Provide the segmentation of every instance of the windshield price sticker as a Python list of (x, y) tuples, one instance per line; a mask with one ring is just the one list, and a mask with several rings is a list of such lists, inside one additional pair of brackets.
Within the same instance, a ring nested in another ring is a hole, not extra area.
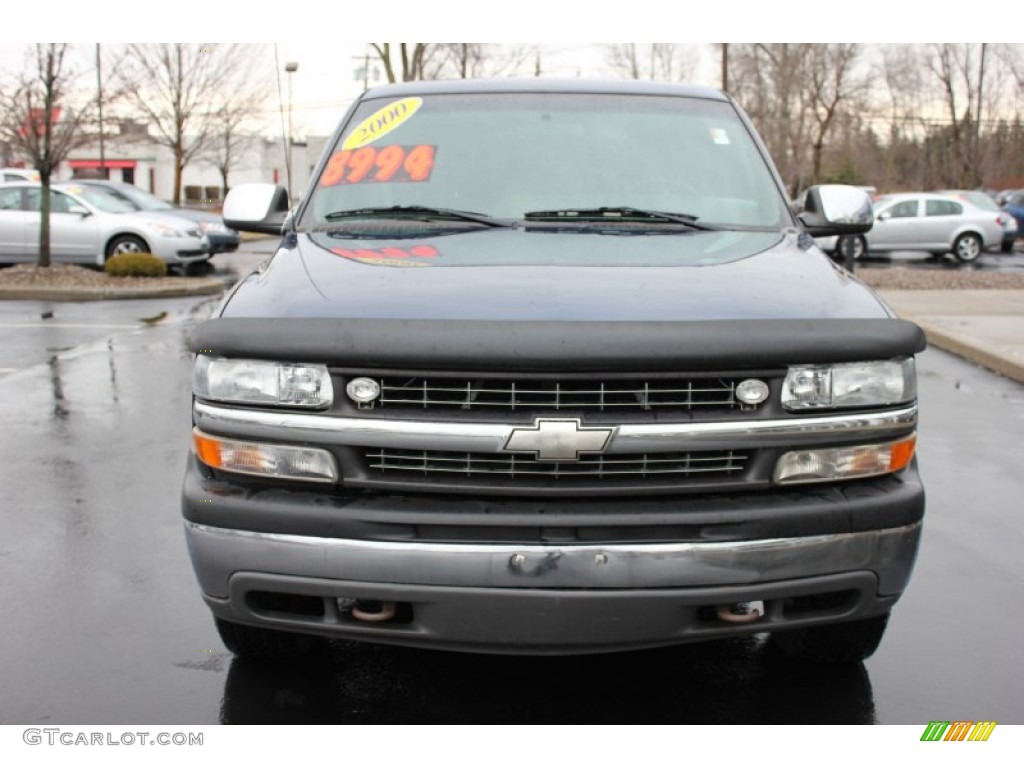
[(417, 245), (410, 248), (388, 247), (376, 249), (370, 249), (362, 248), (358, 249), (330, 248), (331, 252), (347, 258), (365, 259), (372, 260), (377, 259), (418, 257), (423, 258), (433, 258), (439, 256), (439, 252), (435, 247), (428, 245)]
[(401, 267), (422, 267), (430, 265), (422, 259), (431, 259), (442, 255), (435, 247), (424, 244), (408, 247), (387, 247), (376, 249), (370, 249), (362, 248), (358, 249), (330, 248), (331, 253), (365, 264), (372, 264), (376, 266)]
[(355, 150), (343, 149), (333, 154), (326, 165), (320, 181), (321, 186), (382, 182), (423, 182), (429, 180), (434, 164), (436, 145), (417, 145), (411, 146), (389, 145), (379, 148), (365, 146)]
[(357, 149), (376, 141), (397, 128), (414, 115), (422, 105), (423, 101), (420, 97), (411, 97), (392, 102), (378, 110), (366, 118), (355, 127), (352, 132), (343, 142), (342, 149)]

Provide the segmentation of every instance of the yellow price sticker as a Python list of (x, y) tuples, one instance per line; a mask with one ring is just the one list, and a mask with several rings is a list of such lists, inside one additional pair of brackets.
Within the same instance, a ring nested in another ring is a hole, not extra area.
[(341, 149), (353, 150), (367, 145), (379, 139), (399, 127), (416, 113), (423, 103), (422, 97), (409, 97), (390, 103), (373, 113), (358, 124), (344, 141)]

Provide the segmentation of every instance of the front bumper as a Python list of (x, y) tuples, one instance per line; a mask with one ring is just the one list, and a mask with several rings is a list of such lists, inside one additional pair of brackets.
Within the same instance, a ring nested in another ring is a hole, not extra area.
[(148, 237), (153, 253), (171, 265), (188, 263), (209, 258), (209, 248), (208, 239), (204, 236), (200, 238), (193, 237), (175, 238), (150, 235)]
[(208, 232), (205, 236), (208, 241), (208, 254), (213, 255), (220, 253), (229, 253), (234, 252), (238, 249), (241, 239), (237, 233), (212, 233)]
[[(208, 604), (216, 616), (237, 623), (383, 643), (469, 651), (548, 654), (624, 650), (858, 619), (885, 612), (895, 603), (909, 576), (920, 536), (920, 524), (884, 531), (805, 538), (705, 544), (556, 547), (434, 545), (381, 543), (258, 534), (186, 524), (186, 539)], [(356, 620), (338, 600), (388, 600), (401, 606), (401, 620), (378, 624)], [(732, 624), (717, 617), (716, 606), (762, 601), (765, 616), (752, 624)]]
[[(326, 496), (274, 489), (244, 491), (201, 476), (192, 463), (185, 484), (185, 538), (204, 598), (216, 616), (238, 623), (374, 642), (481, 652), (550, 654), (624, 650), (853, 620), (885, 612), (895, 603), (910, 578), (920, 538), (923, 494), (916, 472), (910, 468), (899, 477), (849, 485), (842, 493), (818, 488), (801, 496), (788, 493), (735, 495), (724, 499), (633, 500), (608, 511), (599, 500), (544, 505), (551, 524), (601, 525), (608, 538), (596, 543), (500, 541), (537, 513), (530, 501), (501, 502), (376, 495), (331, 505)], [(466, 530), (456, 524), (482, 504), (492, 504), (486, 517), (495, 526), (489, 540), (459, 543), (427, 538), (428, 523), (449, 522), (456, 533)], [(384, 600), (401, 605), (400, 620), (372, 625), (355, 619), (338, 600)], [(731, 624), (716, 617), (715, 606), (763, 601), (767, 615), (752, 624)], [(692, 541), (624, 540), (618, 533), (656, 536), (662, 524), (683, 518), (691, 521)]]

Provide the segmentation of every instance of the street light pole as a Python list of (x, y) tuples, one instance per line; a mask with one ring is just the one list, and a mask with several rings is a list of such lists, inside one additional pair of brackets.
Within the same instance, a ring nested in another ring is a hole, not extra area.
[(293, 102), (292, 79), (292, 75), (298, 70), (298, 63), (293, 61), (285, 63), (285, 71), (288, 75), (288, 103), (287, 140), (286, 163), (287, 185), (289, 204), (292, 205), (293, 194), (292, 171), (292, 148), (293, 142), (292, 119), (292, 106)]
[(100, 174), (103, 179), (107, 179), (104, 140), (103, 111), (103, 99), (101, 65), (101, 50), (100, 45), (98, 42), (95, 47), (97, 82), (97, 103), (99, 127), (99, 152)]

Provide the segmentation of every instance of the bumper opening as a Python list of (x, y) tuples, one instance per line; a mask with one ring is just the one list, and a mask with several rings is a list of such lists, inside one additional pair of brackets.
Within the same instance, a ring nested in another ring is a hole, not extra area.
[[(898, 597), (877, 595), (878, 580), (871, 572), (855, 572), (798, 580), (723, 587), (652, 590), (589, 590), (485, 589), (338, 581), (269, 574), (235, 573), (228, 598), (204, 597), (214, 614), (226, 620), (287, 631), (408, 646), (489, 653), (565, 654), (606, 652), (694, 642), (736, 635), (777, 631), (858, 619), (886, 612)], [(739, 604), (757, 604), (763, 613), (756, 621), (736, 622), (720, 618), (719, 608)], [(365, 614), (383, 614), (385, 618), (365, 618)]]
[(413, 613), (411, 604), (404, 602), (395, 602), (359, 597), (338, 597), (334, 595), (316, 595), (264, 590), (250, 590), (243, 595), (244, 604), (253, 615), (269, 621), (282, 620), (296, 620), (301, 621), (318, 620), (326, 624), (353, 622), (357, 624), (365, 622), (400, 625), (413, 623)]

